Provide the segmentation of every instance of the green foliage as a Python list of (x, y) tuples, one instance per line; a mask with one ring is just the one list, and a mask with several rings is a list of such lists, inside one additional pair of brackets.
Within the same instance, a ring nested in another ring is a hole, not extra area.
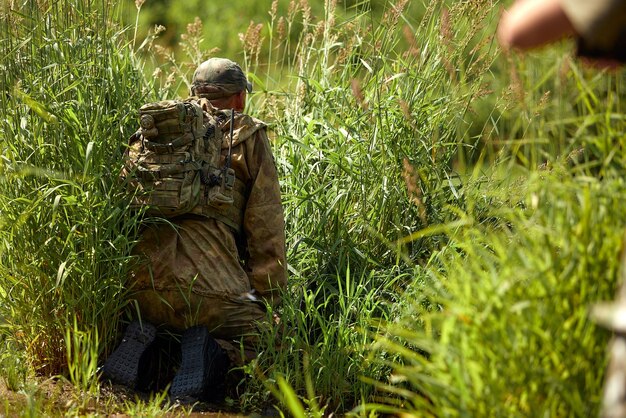
[[(134, 111), (151, 89), (140, 73), (121, 31), (111, 21), (116, 9), (108, 3), (98, 10), (78, 1), (66, 5), (28, 2), (16, 10), (4, 10), (1, 17), (2, 91), (0, 131), (2, 157), (0, 187), (0, 315), (3, 319), (3, 330), (15, 345), (26, 350), (31, 364), (38, 373), (46, 375), (66, 372), (68, 353), (71, 367), (94, 367), (93, 358), (86, 364), (73, 364), (79, 360), (76, 350), (88, 349), (93, 355), (103, 348), (96, 340), (107, 341), (116, 336), (116, 320), (124, 304), (124, 284), (137, 222), (126, 209), (125, 196), (116, 181), (126, 140), (134, 127)], [(82, 387), (89, 383), (79, 375), (87, 372), (70, 367), (70, 375)], [(66, 338), (84, 333), (95, 338), (86, 346), (82, 338)]]
[(97, 328), (89, 329), (85, 331), (81, 330), (84, 326), (79, 327), (76, 317), (72, 328), (66, 326), (66, 331), (65, 340), (67, 352), (68, 365), (67, 367), (70, 380), (76, 387), (83, 391), (93, 394), (97, 391), (98, 385), (97, 367), (98, 365), (98, 352), (99, 342)]
[[(624, 93), (622, 73), (604, 74), (582, 66), (559, 49), (504, 62), (512, 72), (511, 86), (503, 92), (495, 108), (482, 109), (490, 113), (490, 121), (485, 125), (480, 160), (490, 161), (487, 168), (478, 161), (471, 175), (458, 186), (464, 202), (453, 221), (431, 230), (446, 231), (450, 244), (431, 258), (427, 269), (429, 281), (420, 276), (404, 297), (412, 302), (399, 324), (390, 324), (378, 342), (378, 349), (403, 356), (403, 360), (392, 364), (394, 380), (376, 385), (392, 395), (384, 406), (369, 405), (374, 411), (402, 411), (424, 416), (591, 416), (599, 414), (609, 332), (596, 326), (587, 316), (594, 303), (613, 299), (619, 268), (619, 254), (623, 247), (624, 170), (623, 151), (626, 124), (622, 109)], [(429, 236), (428, 228), (412, 235), (418, 237)], [(494, 83), (506, 84), (507, 78), (495, 78)]]
[(2, 337), (2, 346), (0, 350), (0, 369), (2, 372), (0, 375), (4, 381), (9, 390), (16, 391), (22, 389), (26, 382), (29, 370), (28, 371), (27, 360), (23, 354), (17, 349), (12, 341), (7, 341), (6, 337)]
[[(199, 21), (204, 23), (196, 35), (204, 41), (199, 46), (201, 52), (215, 51), (219, 56), (228, 57), (237, 61), (241, 58), (242, 48), (241, 37), (254, 32), (267, 39), (276, 35), (267, 30), (268, 15), (272, 18), (274, 25), (286, 27), (288, 21), (290, 42), (296, 43), (302, 30), (309, 24), (305, 21), (296, 20), (297, 16), (303, 14), (320, 17), (325, 16), (325, 5), (332, 5), (338, 16), (351, 16), (369, 10), (379, 17), (388, 6), (388, 2), (383, 0), (313, 1), (291, 0), (276, 0), (261, 2), (250, 2), (246, 0), (234, 0), (230, 2), (205, 2), (198, 0), (190, 0), (183, 2), (174, 2), (163, 0), (150, 0), (134, 1), (134, 7), (138, 5), (141, 12), (138, 16), (134, 13), (133, 1), (128, 0), (124, 2), (129, 5), (124, 16), (124, 21), (130, 24), (138, 21), (138, 39), (148, 37), (153, 27), (162, 26), (164, 30), (158, 41), (159, 46), (168, 49), (171, 54), (185, 63), (189, 58), (186, 49), (182, 46), (187, 40), (189, 27)], [(271, 54), (271, 44), (266, 43), (254, 49), (264, 56)], [(423, 9), (423, 5), (417, 2), (409, 6), (411, 13), (420, 13)], [(263, 65), (272, 65), (273, 61), (269, 60)], [(290, 58), (284, 55), (282, 59)]]
[[(245, 369), (254, 379), (249, 380), (242, 403), (245, 407), (254, 407), (268, 402), (269, 391), (265, 389), (268, 385), (291, 385), (299, 396), (306, 396), (326, 411), (347, 411), (363, 398), (367, 399), (373, 395), (373, 387), (363, 382), (361, 377), (379, 378), (388, 372), (388, 367), (368, 357), (369, 339), (368, 334), (378, 332), (378, 326), (374, 318), (390, 319), (386, 313), (390, 310), (388, 298), (397, 292), (398, 281), (384, 281), (385, 277), (363, 276), (357, 278), (352, 276), (349, 269), (345, 276), (337, 276), (335, 280), (336, 291), (332, 291), (328, 285), (315, 288), (295, 290), (289, 295), (285, 295), (285, 301), (280, 313), (280, 327), (269, 327), (261, 333), (261, 354)], [(340, 378), (336, 371), (341, 371)]]
[[(459, 145), (458, 134), (466, 129), (464, 118), (473, 100), (484, 93), (481, 83), (493, 57), (491, 42), (479, 42), (494, 15), (479, 4), (459, 5), (447, 11), (439, 1), (431, 4), (420, 21), (403, 14), (408, 5), (404, 2), (389, 6), (381, 17), (365, 7), (346, 14), (333, 2), (325, 2), (322, 14), (316, 16), (306, 2), (298, 2), (284, 16), (279, 8), (271, 10), (268, 27), (250, 26), (242, 38), (245, 59), (243, 63), (258, 92), (250, 98), (249, 112), (269, 122), (275, 137), (274, 149), (285, 204), (292, 291), (285, 296), (281, 319), (291, 329), (283, 335), (263, 335), (263, 353), (250, 371), (252, 380), (243, 398), (243, 405), (258, 405), (267, 398), (263, 380), (283, 376), (299, 396), (307, 397), (303, 354), (310, 358), (313, 386), (328, 411), (346, 411), (358, 400), (373, 397), (372, 389), (358, 380), (362, 375), (380, 379), (389, 371), (362, 360), (367, 348), (365, 333), (377, 320), (388, 319), (400, 301), (399, 292), (408, 282), (414, 263), (426, 261), (446, 241), (441, 234), (403, 243), (402, 238), (416, 230), (446, 221), (453, 214), (450, 207), (464, 204), (454, 185), (459, 183), (450, 165)], [(193, 67), (178, 63), (181, 57), (166, 53), (159, 69), (161, 85), (186, 92)], [(200, 45), (207, 21), (195, 20), (184, 35), (180, 44), (194, 65), (213, 53)], [(358, 289), (358, 295), (347, 297), (343, 293), (345, 288)], [(447, 26), (443, 33), (439, 23), (445, 20)], [(336, 370), (344, 377), (337, 382)], [(259, 370), (263, 378), (257, 381)]]
[[(527, 54), (506, 56), (496, 62), (492, 69), (497, 75), (490, 83), (494, 93), (481, 99), (470, 135), (478, 141), (482, 150), (493, 160), (504, 159), (514, 164), (520, 163), (528, 167), (535, 167), (582, 148), (586, 150), (583, 160), (587, 163), (585, 168), (593, 168), (596, 174), (605, 175), (607, 170), (617, 173), (623, 171), (624, 111), (623, 97), (624, 93), (623, 77), (620, 72), (607, 73), (583, 63), (572, 56), (573, 45), (571, 41), (544, 50)], [(614, 153), (613, 157), (605, 159), (611, 149)], [(612, 148), (617, 143), (623, 144), (618, 148)], [(479, 155), (474, 154), (474, 162)]]
[[(381, 339), (378, 344), (386, 350), (402, 353), (405, 360), (394, 370), (401, 386), (388, 388), (393, 391), (408, 384), (411, 388), (410, 394), (404, 393), (407, 409), (435, 415), (460, 416), (594, 416), (598, 412), (609, 332), (595, 326), (588, 317), (589, 309), (595, 302), (612, 299), (615, 289), (624, 224), (615, 220), (621, 218), (626, 197), (622, 179), (607, 181), (545, 174), (531, 175), (523, 195), (525, 208), (491, 208), (491, 222), (480, 222), (473, 211), (462, 214), (465, 226), (450, 232), (455, 242), (433, 260), (430, 280), (410, 292), (415, 301), (400, 324), (391, 325), (387, 331), (396, 338)], [(407, 352), (400, 340), (416, 349)]]
[[(289, 45), (288, 36), (282, 40), (276, 33), (273, 56), (285, 56), (293, 47), (294, 57), (277, 65), (272, 74), (296, 74), (286, 80), (269, 80), (259, 83), (263, 94), (255, 95), (252, 107), (272, 123), (276, 134), (277, 164), (284, 174), (282, 187), (287, 207), (288, 232), (298, 251), (290, 258), (296, 271), (301, 271), (298, 260), (309, 260), (301, 255), (313, 251), (318, 254), (316, 274), (342, 272), (349, 263), (353, 270), (387, 268), (395, 264), (399, 252), (406, 252), (414, 261), (427, 256), (433, 246), (432, 242), (414, 242), (409, 249), (390, 244), (416, 229), (441, 222), (447, 218), (446, 204), (459, 204), (451, 187), (453, 175), (450, 162), (457, 148), (457, 122), (461, 121), (470, 103), (479, 92), (479, 84), (453, 79), (446, 68), (457, 64), (456, 60), (464, 60), (465, 46), (460, 45), (457, 52), (450, 54), (446, 38), (440, 39), (438, 23), (441, 4), (434, 4), (423, 21), (401, 25), (402, 5), (391, 7), (374, 29), (373, 16), (364, 13), (342, 22), (339, 17), (320, 21), (307, 21), (295, 47)], [(472, 20), (473, 32), (465, 36), (471, 40), (485, 25), (484, 13), (475, 13), (469, 8), (455, 10), (456, 19)], [(485, 67), (491, 58), (486, 54), (474, 65)], [(261, 69), (252, 62), (250, 68), (258, 81)], [(325, 16), (336, 16), (335, 10), (328, 6)], [(406, 43), (413, 45), (405, 50), (400, 46)], [(484, 74), (476, 73), (471, 77), (480, 79)], [(415, 45), (426, 45), (423, 52)]]

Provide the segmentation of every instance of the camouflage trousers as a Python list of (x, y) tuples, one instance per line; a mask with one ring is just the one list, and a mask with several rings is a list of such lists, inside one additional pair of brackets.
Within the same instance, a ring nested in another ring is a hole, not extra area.
[(135, 251), (143, 263), (135, 269), (131, 281), (133, 292), (141, 317), (159, 327), (179, 333), (194, 325), (204, 325), (228, 353), (234, 364), (240, 364), (247, 359), (242, 357), (241, 345), (248, 352), (252, 352), (260, 326), (268, 323), (265, 305), (255, 297), (246, 273), (240, 264), (233, 232), (225, 225), (215, 220), (197, 217), (186, 217), (171, 223), (160, 223), (146, 227)]

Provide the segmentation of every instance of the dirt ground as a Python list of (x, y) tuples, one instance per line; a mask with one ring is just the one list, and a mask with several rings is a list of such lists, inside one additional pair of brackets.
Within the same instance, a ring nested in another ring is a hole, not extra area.
[[(79, 395), (70, 383), (63, 379), (57, 378), (50, 378), (29, 384), (17, 391), (11, 390), (1, 378), (0, 381), (0, 417), (22, 417), (30, 408), (35, 416), (65, 416), (66, 414), (82, 416), (104, 416), (116, 418), (129, 417), (139, 415), (153, 415), (158, 412), (153, 407), (142, 411), (149, 399), (149, 394), (135, 393), (123, 387), (106, 383), (102, 383), (100, 392), (96, 395)], [(168, 417), (238, 417), (250, 416), (239, 413), (226, 405), (219, 405), (203, 403), (198, 403), (194, 405), (172, 405), (161, 408), (163, 413), (158, 415)], [(255, 414), (251, 416), (260, 416)]]

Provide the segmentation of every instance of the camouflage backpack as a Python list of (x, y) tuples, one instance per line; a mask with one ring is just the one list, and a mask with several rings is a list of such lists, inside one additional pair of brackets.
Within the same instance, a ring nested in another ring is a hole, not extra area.
[[(139, 109), (140, 129), (131, 137), (125, 163), (125, 172), (132, 198), (132, 208), (145, 208), (146, 214), (165, 217), (173, 217), (188, 213), (196, 213), (219, 218), (228, 213), (233, 200), (234, 171), (230, 168), (228, 157), (225, 165), (219, 167), (221, 146), (223, 138), (220, 126), (228, 119), (228, 111), (217, 111), (206, 99), (191, 98), (184, 100), (168, 100), (145, 104)], [(235, 219), (231, 226), (238, 228)]]

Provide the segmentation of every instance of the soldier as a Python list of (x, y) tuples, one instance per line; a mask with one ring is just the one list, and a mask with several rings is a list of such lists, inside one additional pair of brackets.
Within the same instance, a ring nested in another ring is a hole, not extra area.
[[(182, 333), (181, 346), (182, 354), (181, 365), (170, 386), (170, 396), (179, 399), (203, 399), (222, 383), (228, 365), (240, 365), (254, 356), (253, 348), (258, 325), (267, 319), (266, 306), (276, 307), (280, 302), (280, 291), (286, 287), (284, 220), (277, 173), (264, 123), (243, 113), (246, 97), (251, 88), (239, 65), (227, 59), (211, 58), (200, 65), (193, 75), (191, 95), (206, 99), (217, 109), (233, 109), (234, 123), (231, 129), (230, 111), (221, 112), (227, 116), (219, 121), (223, 136), (221, 163), (228, 163), (235, 173), (235, 189), (234, 207), (230, 215), (219, 217), (201, 208), (193, 213), (174, 217), (171, 221), (148, 225), (142, 232), (136, 252), (147, 260), (145, 266), (134, 273), (132, 284), (142, 321), (131, 322), (121, 344), (104, 364), (104, 377), (134, 388), (142, 378), (146, 354), (154, 341), (157, 327)], [(242, 340), (246, 356), (242, 358), (239, 347)]]
[[(614, 67), (626, 61), (626, 0), (527, 0), (516, 2), (511, 9), (502, 16), (498, 30), (498, 38), (504, 48), (530, 49), (555, 41), (567, 36), (574, 36), (577, 41), (577, 54), (590, 60), (596, 65), (602, 67)], [(621, 267), (621, 287), (617, 294), (615, 303), (598, 304), (592, 308), (592, 316), (599, 323), (614, 331), (615, 335), (609, 349), (610, 361), (606, 376), (601, 415), (605, 417), (626, 417), (626, 247), (622, 250)]]

